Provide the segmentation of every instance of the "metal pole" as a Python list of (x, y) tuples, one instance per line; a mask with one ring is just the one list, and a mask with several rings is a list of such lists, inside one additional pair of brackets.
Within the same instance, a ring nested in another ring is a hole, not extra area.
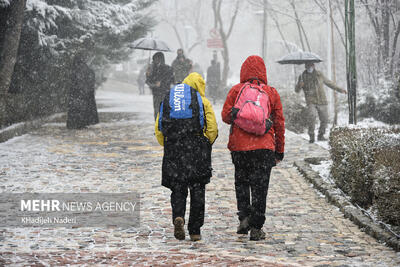
[(267, 20), (267, 0), (263, 0), (263, 18), (262, 35), (262, 57), (266, 62), (267, 52), (266, 46), (267, 40), (266, 34)]
[[(329, 28), (331, 38), (330, 36), (331, 45), (330, 43), (331, 51), (331, 65), (332, 77), (331, 77), (333, 82), (336, 83), (336, 61), (334, 34), (333, 26), (334, 22), (333, 19), (333, 14), (332, 9), (331, 0), (328, 1), (329, 5), (329, 9), (330, 17), (329, 19), (330, 23), (330, 30)], [(338, 103), (337, 92), (333, 90), (333, 100), (334, 114), (333, 125), (337, 125), (338, 109)]]
[(355, 9), (354, 0), (351, 0), (350, 4), (351, 30), (352, 35), (351, 38), (352, 42), (351, 43), (350, 53), (351, 59), (351, 71), (352, 93), (353, 115), (353, 123), (357, 125), (356, 108), (356, 102), (357, 82), (356, 62), (355, 35)]
[(356, 94), (357, 80), (356, 65), (355, 42), (355, 15), (354, 0), (345, 0), (345, 17), (346, 51), (346, 61), (347, 81), (348, 93), (349, 115), (349, 124), (357, 124), (356, 111)]

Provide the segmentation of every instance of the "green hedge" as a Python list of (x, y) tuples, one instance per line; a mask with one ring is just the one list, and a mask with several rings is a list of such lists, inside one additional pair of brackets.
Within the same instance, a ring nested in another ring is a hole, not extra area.
[(400, 226), (400, 128), (352, 128), (338, 127), (331, 131), (329, 143), (331, 147), (330, 153), (333, 163), (331, 169), (331, 175), (336, 184), (340, 188), (350, 197), (352, 202), (366, 209), (372, 208), (377, 214), (379, 219), (396, 226)]
[(307, 118), (305, 105), (303, 105), (303, 96), (299, 94), (292, 92), (283, 91), (279, 91), (283, 108), (284, 115), (285, 119), (285, 126), (287, 129), (296, 133), (303, 133), (307, 127), (305, 122)]

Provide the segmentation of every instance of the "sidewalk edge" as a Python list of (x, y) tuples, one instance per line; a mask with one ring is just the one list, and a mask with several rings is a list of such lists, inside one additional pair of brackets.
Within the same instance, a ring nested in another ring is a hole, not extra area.
[(40, 118), (30, 121), (26, 121), (13, 124), (5, 128), (1, 129), (0, 130), (0, 143), (6, 142), (6, 141), (15, 137), (23, 135), (42, 126), (43, 124), (51, 122), (65, 115), (65, 113), (57, 113), (46, 117)]
[(339, 208), (346, 218), (348, 218), (361, 228), (360, 229), (376, 239), (384, 243), (398, 252), (400, 251), (400, 239), (388, 231), (380, 227), (380, 225), (376, 223), (359, 209), (352, 204), (346, 197), (339, 193), (338, 189), (333, 185), (326, 182), (320, 177), (318, 173), (311, 168), (310, 164), (303, 160), (301, 161), (295, 161), (294, 165), (304, 177), (308, 181), (319, 191), (326, 197), (328, 201)]

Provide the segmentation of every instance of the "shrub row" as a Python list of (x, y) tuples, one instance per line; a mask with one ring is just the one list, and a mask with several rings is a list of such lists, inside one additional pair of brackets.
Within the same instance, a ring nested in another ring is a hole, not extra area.
[(304, 96), (293, 92), (279, 91), (281, 98), (283, 109), (285, 120), (285, 126), (287, 129), (296, 133), (303, 133), (306, 128), (306, 122), (307, 118), (306, 109), (305, 105), (302, 104)]
[(352, 202), (365, 209), (371, 208), (377, 215), (380, 220), (395, 226), (400, 226), (400, 128), (353, 128), (337, 127), (331, 131), (329, 143), (331, 147), (330, 153), (333, 163), (331, 169), (331, 175), (338, 187), (350, 197)]

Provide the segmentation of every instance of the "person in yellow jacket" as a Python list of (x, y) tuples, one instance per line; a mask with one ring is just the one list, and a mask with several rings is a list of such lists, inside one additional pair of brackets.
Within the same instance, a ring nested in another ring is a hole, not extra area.
[[(192, 241), (197, 241), (201, 239), (201, 233), (200, 229), (204, 223), (205, 199), (205, 185), (210, 182), (211, 172), (211, 148), (218, 135), (218, 128), (214, 112), (211, 103), (205, 96), (205, 82), (200, 74), (193, 72), (188, 75), (181, 84), (175, 86), (166, 97), (163, 102), (158, 113), (155, 125), (155, 131), (156, 137), (160, 145), (164, 146), (164, 153), (162, 167), (162, 185), (172, 190), (171, 195), (172, 216), (174, 227), (174, 237), (180, 240), (185, 240), (184, 221), (188, 188), (190, 191), (190, 211), (188, 227), (189, 234)], [(191, 96), (191, 103), (192, 117), (186, 120), (170, 119), (172, 112), (187, 110), (182, 106), (186, 102), (182, 100), (184, 88)], [(173, 108), (169, 105), (173, 102)], [(173, 97), (172, 101), (168, 100)]]

